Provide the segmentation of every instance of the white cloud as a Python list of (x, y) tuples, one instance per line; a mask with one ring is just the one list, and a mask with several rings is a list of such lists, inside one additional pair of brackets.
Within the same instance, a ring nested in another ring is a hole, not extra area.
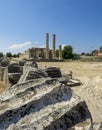
[(62, 49), (65, 49), (63, 48), (67, 45), (66, 44), (62, 44)]
[(25, 43), (15, 44), (12, 45), (8, 48), (11, 50), (19, 49), (23, 49), (30, 46), (32, 43), (30, 42), (23, 42)]
[(36, 47), (39, 48), (44, 48), (44, 44), (40, 44), (38, 41), (32, 42), (28, 41), (30, 42), (19, 43), (17, 44), (13, 44), (10, 46), (8, 48), (6, 51), (7, 52), (11, 51), (10, 52), (15, 54), (16, 53), (22, 52), (20, 53), (22, 53), (29, 48), (35, 47), (36, 49)]

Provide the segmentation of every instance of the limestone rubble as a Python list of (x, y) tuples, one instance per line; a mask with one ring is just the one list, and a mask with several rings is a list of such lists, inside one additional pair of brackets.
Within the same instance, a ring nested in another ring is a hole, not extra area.
[[(27, 63), (23, 68), (23, 74), (20, 79), (18, 83), (9, 88), (3, 93), (0, 96), (0, 130), (67, 130), (71, 128), (76, 129), (78, 124), (82, 123), (81, 127), (86, 130), (92, 127), (92, 121), (90, 113), (86, 104), (84, 100), (82, 100), (79, 96), (75, 95), (70, 87), (66, 84), (61, 83), (58, 78), (52, 78), (47, 75), (46, 71), (36, 68), (29, 63), (30, 64)], [(79, 125), (78, 128), (80, 128)]]

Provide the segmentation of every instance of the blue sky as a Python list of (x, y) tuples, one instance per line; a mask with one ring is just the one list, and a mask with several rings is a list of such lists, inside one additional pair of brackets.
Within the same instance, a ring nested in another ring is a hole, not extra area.
[(99, 49), (100, 46), (102, 46), (102, 0), (0, 0), (0, 51), (5, 52), (3, 53), (10, 51), (13, 53), (22, 52), (28, 48), (33, 47), (45, 47), (45, 40), (46, 32), (50, 33), (49, 34), (50, 42), (50, 47), (52, 47), (52, 35), (56, 33), (56, 38), (57, 48), (60, 44), (65, 45), (72, 45), (74, 52), (78, 53), (85, 52), (89, 52), (95, 49)]

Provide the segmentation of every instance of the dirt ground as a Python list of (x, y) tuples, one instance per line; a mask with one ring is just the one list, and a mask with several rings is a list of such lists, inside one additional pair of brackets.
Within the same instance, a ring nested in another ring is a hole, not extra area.
[(85, 62), (75, 61), (73, 62), (39, 62), (38, 65), (47, 66), (53, 66), (60, 67), (62, 71), (67, 73), (68, 71), (72, 71), (73, 75), (74, 78), (78, 78), (79, 79), (83, 82), (85, 82), (89, 80), (89, 79), (93, 79), (94, 77), (99, 76), (102, 78), (102, 71), (101, 73), (102, 67), (102, 62)]
[[(88, 80), (90, 82), (92, 79), (93, 86), (90, 86), (88, 87), (90, 88), (84, 87), (82, 90), (82, 86), (74, 87), (72, 88), (75, 93), (75, 94), (80, 95), (81, 98), (85, 100), (92, 115), (93, 121), (96, 123), (102, 122), (102, 70), (101, 72), (102, 68), (102, 62), (86, 62), (76, 61), (73, 61), (69, 62), (38, 62), (38, 63), (39, 68), (40, 66), (45, 68), (47, 65), (47, 67), (51, 66), (54, 67), (58, 67), (62, 70), (61, 71), (66, 73), (70, 71), (72, 71), (73, 77), (73, 78), (78, 79), (82, 82), (84, 83), (82, 84), (87, 84)], [(98, 83), (96, 82), (100, 83), (98, 85), (97, 83), (95, 87), (94, 86), (94, 79), (96, 77), (98, 76), (101, 78), (99, 79), (95, 79), (96, 80), (95, 82)], [(3, 85), (1, 84), (0, 84), (1, 87)], [(93, 90), (93, 87), (95, 88)], [(98, 88), (100, 89), (95, 89)]]

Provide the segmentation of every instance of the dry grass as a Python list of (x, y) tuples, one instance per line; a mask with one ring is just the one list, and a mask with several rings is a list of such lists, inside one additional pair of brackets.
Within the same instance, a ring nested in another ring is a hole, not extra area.
[(0, 95), (4, 90), (5, 92), (5, 90), (7, 87), (3, 81), (0, 81)]
[(62, 71), (69, 72), (67, 71), (72, 71), (73, 73), (73, 77), (78, 78), (81, 80), (86, 82), (87, 81), (90, 79), (92, 79), (97, 76), (100, 76), (102, 79), (102, 71), (101, 73), (102, 67), (102, 63), (100, 62), (83, 62), (77, 61), (74, 61), (70, 62), (39, 62), (38, 65), (47, 66), (53, 66), (60, 67)]

